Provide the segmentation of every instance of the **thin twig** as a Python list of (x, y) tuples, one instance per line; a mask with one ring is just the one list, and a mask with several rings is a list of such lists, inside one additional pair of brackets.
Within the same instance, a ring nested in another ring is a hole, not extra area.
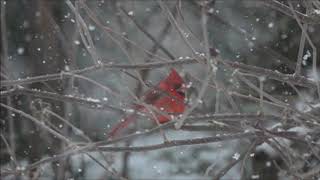
[(9, 144), (2, 133), (1, 132), (1, 137), (6, 147), (9, 154), (10, 154), (10, 159), (12, 160), (14, 167), (13, 165), (13, 169), (15, 169), (20, 166), (15, 156), (15, 154), (14, 149), (10, 148), (10, 145)]
[(89, 97), (83, 98), (85, 97), (79, 97), (72, 95), (61, 95), (56, 93), (44, 91), (45, 90), (30, 89), (21, 87), (19, 88), (14, 88), (7, 91), (1, 91), (1, 98), (8, 96), (19, 95), (19, 94), (28, 95), (30, 96), (42, 98), (65, 102), (76, 103), (82, 106), (84, 106), (88, 108), (99, 110), (99, 109), (103, 110), (114, 111), (122, 113), (125, 113), (125, 110), (123, 108), (119, 108), (115, 106), (111, 105), (110, 105), (106, 102), (104, 100), (96, 99)]
[(305, 36), (312, 49), (312, 54), (313, 62), (312, 66), (313, 78), (316, 82), (317, 88), (318, 98), (320, 101), (320, 77), (318, 77), (317, 66), (317, 49), (313, 42), (300, 21), (300, 20), (296, 12), (294, 9), (291, 1), (288, 1), (289, 5), (293, 15), (302, 31), (302, 32)]
[(202, 12), (202, 19), (201, 17), (202, 23), (202, 31), (205, 44), (206, 60), (207, 65), (207, 69), (206, 76), (200, 88), (200, 90), (197, 98), (195, 103), (192, 104), (181, 116), (178, 120), (175, 126), (176, 129), (180, 129), (184, 123), (185, 120), (188, 116), (202, 101), (203, 96), (204, 96), (209, 85), (210, 80), (214, 74), (215, 76), (216, 74), (218, 62), (216, 58), (218, 57), (215, 57), (211, 58), (209, 47), (208, 37), (207, 26), (207, 15), (205, 11), (205, 7), (203, 7)]
[[(3, 70), (2, 66), (3, 67), (7, 70), (11, 67), (9, 63), (8, 54), (9, 53), (8, 48), (8, 40), (7, 29), (6, 22), (7, 24), (6, 17), (6, 5), (7, 1), (3, 0), (1, 0), (1, 7), (0, 18), (1, 28), (0, 26), (1, 32), (1, 43), (2, 49), (1, 53), (2, 57), (0, 56), (2, 58), (1, 63), (1, 70)], [(9, 133), (9, 144), (7, 144), (6, 140), (3, 136), (3, 138), (8, 149), (11, 145), (11, 149), (10, 154), (16, 166), (18, 165), (16, 159), (16, 142), (15, 140), (16, 136), (14, 119), (12, 116), (12, 112), (9, 110), (7, 114), (8, 119)], [(15, 78), (13, 73), (9, 71), (4, 71), (6, 75), (5, 78), (8, 80)], [(7, 97), (6, 99), (8, 106), (12, 106), (13, 102), (11, 97)]]
[[(120, 8), (127, 17), (136, 25), (138, 29), (142, 32), (154, 43), (156, 48), (158, 48), (164, 52), (169, 58), (173, 60), (175, 59), (174, 55), (171, 53), (160, 43), (144, 28), (140, 25), (134, 17), (129, 15), (127, 11), (122, 7), (120, 7)], [(161, 34), (166, 35), (167, 33), (167, 31), (163, 31), (163, 33)], [(170, 22), (168, 26), (167, 24), (166, 27), (170, 27)], [(164, 30), (168, 29), (169, 28), (164, 28)], [(152, 50), (149, 52), (153, 52)], [(162, 37), (161, 39), (163, 39)], [(153, 47), (152, 49), (154, 49)]]
[[(320, 22), (320, 16), (309, 16), (300, 12), (296, 11), (292, 12), (292, 9), (284, 4), (276, 0), (258, 0), (262, 3), (267, 6), (285, 14), (286, 15), (290, 17), (295, 18), (295, 13), (303, 23), (312, 24), (319, 24)], [(289, 0), (288, 2), (290, 2)]]
[(253, 151), (257, 144), (257, 140), (250, 144), (250, 146), (243, 152), (242, 152), (239, 158), (232, 161), (218, 172), (212, 179), (214, 180), (218, 180), (222, 178), (227, 172), (239, 162), (243, 160), (247, 155), (248, 154), (252, 151)]
[[(202, 58), (196, 59), (190, 59), (186, 58), (184, 59), (179, 59), (174, 61), (166, 62), (157, 62), (138, 64), (134, 65), (124, 64), (106, 64), (91, 66), (81, 69), (71, 71), (67, 74), (64, 72), (46, 75), (42, 75), (23, 79), (15, 80), (10, 80), (2, 81), (0, 87), (28, 84), (37, 82), (54, 80), (68, 78), (68, 74), (83, 74), (103, 69), (146, 69), (159, 68), (169, 66), (175, 66), (185, 64), (190, 64), (197, 63), (200, 61), (206, 61)], [(317, 82), (320, 82), (320, 80), (316, 81), (316, 80), (309, 79), (303, 76), (297, 76), (284, 74), (279, 72), (259, 67), (250, 65), (243, 64), (243, 63), (217, 59), (218, 61), (228, 65), (234, 69), (238, 69), (244, 72), (248, 72), (259, 76), (263, 76), (269, 79), (273, 79), (284, 82), (289, 82), (295, 85), (297, 85), (314, 89), (318, 88), (317, 87)]]
[(71, 0), (67, 0), (66, 3), (75, 15), (76, 19), (76, 23), (81, 37), (82, 41), (86, 48), (86, 49), (92, 57), (93, 60), (95, 64), (98, 64), (102, 61), (99, 61), (99, 58), (97, 52), (93, 43), (93, 41), (87, 26), (85, 22), (81, 16), (79, 11), (78, 4), (80, 2), (76, 1), (75, 3), (75, 7), (70, 1)]
[(24, 117), (31, 120), (34, 123), (38, 126), (46, 130), (56, 137), (65, 142), (68, 144), (71, 144), (72, 142), (64, 136), (57, 132), (53, 130), (46, 125), (42, 122), (34, 117), (22, 111), (9, 106), (2, 103), (0, 103), (0, 107), (1, 106), (7, 109)]

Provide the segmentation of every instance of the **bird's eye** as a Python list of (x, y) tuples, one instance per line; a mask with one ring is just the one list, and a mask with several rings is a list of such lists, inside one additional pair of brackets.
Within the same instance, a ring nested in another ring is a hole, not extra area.
[(175, 90), (177, 90), (181, 88), (182, 86), (182, 84), (180, 83), (176, 84), (173, 85), (173, 86)]
[(174, 89), (176, 89), (176, 90), (180, 88), (181, 88), (182, 84), (180, 83), (176, 84), (174, 84)]
[(181, 91), (177, 91), (178, 94), (184, 97), (185, 96), (185, 92)]

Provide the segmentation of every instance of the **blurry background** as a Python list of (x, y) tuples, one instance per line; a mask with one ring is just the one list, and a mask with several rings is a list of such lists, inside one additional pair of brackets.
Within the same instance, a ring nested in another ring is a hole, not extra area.
[[(201, 13), (204, 3), (208, 21), (208, 39), (210, 47), (217, 50), (224, 60), (243, 63), (277, 71), (286, 74), (295, 73), (297, 58), (302, 60), (301, 76), (317, 80), (319, 75), (312, 72), (312, 47), (307, 43), (301, 48), (301, 29), (294, 18), (279, 11), (274, 4), (264, 0), (226, 0), (200, 1), (174, 0), (162, 2), (175, 20), (174, 24), (168, 14), (155, 0), (121, 0), (117, 1), (99, 0), (76, 1), (54, 0), (1, 0), (1, 81), (14, 80), (43, 75), (65, 72), (81, 69), (101, 63), (128, 64), (168, 61), (181, 58), (195, 58), (188, 44), (198, 53), (205, 53), (202, 29)], [(20, 85), (28, 90), (4, 93), (18, 86), (1, 86), (1, 103), (18, 109), (32, 116), (75, 142), (85, 142), (80, 136), (82, 132), (93, 141), (105, 140), (107, 131), (124, 116), (133, 99), (130, 92), (140, 96), (146, 90), (137, 79), (138, 73), (144, 81), (155, 84), (169, 73), (170, 66), (155, 69), (139, 70), (100, 69), (83, 74), (79, 77), (63, 78)], [(247, 161), (241, 161), (229, 171), (227, 165), (250, 147), (250, 140), (244, 139), (202, 145), (186, 146), (134, 153), (105, 153), (108, 164), (102, 160), (100, 152), (92, 153), (108, 170), (84, 154), (77, 155), (35, 168), (24, 175), (28, 177), (54, 179), (105, 179), (111, 177), (110, 172), (132, 179), (149, 179), (156, 176), (163, 179), (210, 179), (224, 168), (228, 171), (222, 179), (282, 179), (289, 176), (279, 173), (279, 169), (286, 168), (276, 152), (264, 147), (256, 148), (248, 155)], [(43, 158), (62, 153), (68, 148), (66, 144), (26, 118), (1, 106), (1, 169), (6, 170), (34, 163)], [(305, 104), (315, 104), (319, 102), (315, 89), (297, 87), (303, 98), (288, 84), (273, 80), (264, 81), (264, 91), (276, 98), (303, 112), (306, 108)], [(293, 9), (309, 15), (302, 22), (315, 47), (320, 47), (319, 28), (320, 1), (292, 1)], [(216, 89), (209, 88), (201, 104), (194, 110), (193, 115), (220, 113), (238, 113), (231, 106), (225, 96), (221, 96), (220, 110), (216, 109)], [(202, 82), (194, 79), (205, 79), (205, 66), (196, 63), (176, 66), (177, 70), (185, 75), (187, 81), (192, 83), (188, 96), (190, 104), (198, 94)], [(221, 67), (217, 73), (217, 77), (227, 89), (259, 98), (259, 94), (231, 76), (232, 72)], [(222, 131), (166, 131), (168, 139), (186, 139), (228, 133)], [(259, 103), (235, 96), (234, 101), (241, 113), (256, 113), (261, 110)], [(164, 142), (157, 132), (119, 145), (146, 145)], [(286, 110), (264, 105), (264, 113), (285, 117)], [(86, 101), (82, 104), (73, 99), (69, 100), (64, 96), (50, 96), (39, 92), (49, 92), (70, 97), (78, 97)], [(86, 79), (92, 79), (119, 94), (121, 99)], [(79, 129), (79, 133), (58, 118), (63, 118)], [(288, 8), (282, 11), (292, 15), (287, 1), (280, 1)], [(150, 128), (144, 126), (144, 121), (138, 121), (137, 129)], [(259, 87), (259, 80), (249, 77), (247, 78)], [(301, 148), (296, 146), (297, 153), (302, 155)], [(271, 126), (277, 124), (273, 122), (264, 126)], [(319, 159), (307, 163), (319, 163)], [(319, 56), (317, 56), (317, 67), (319, 67)], [(103, 107), (94, 104), (99, 102)], [(240, 126), (238, 121), (235, 126)]]

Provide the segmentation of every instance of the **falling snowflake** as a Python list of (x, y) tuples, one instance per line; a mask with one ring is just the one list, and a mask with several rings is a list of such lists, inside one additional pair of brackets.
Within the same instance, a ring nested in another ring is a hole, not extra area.
[(134, 12), (133, 11), (129, 11), (128, 14), (129, 16), (133, 16), (134, 14)]
[(274, 27), (274, 23), (272, 22), (271, 21), (268, 25), (268, 28), (273, 28)]
[(240, 158), (240, 154), (239, 153), (235, 153), (232, 157), (233, 159), (238, 160)]

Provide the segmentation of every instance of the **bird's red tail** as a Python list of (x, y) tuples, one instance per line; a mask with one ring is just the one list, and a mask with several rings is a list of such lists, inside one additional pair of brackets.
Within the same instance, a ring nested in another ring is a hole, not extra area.
[(118, 134), (121, 129), (125, 129), (130, 125), (128, 124), (132, 123), (136, 118), (134, 114), (133, 115), (129, 115), (129, 116), (121, 120), (121, 122), (120, 122), (114, 126), (113, 126), (111, 130), (108, 134), (108, 139), (112, 139), (113, 138)]

